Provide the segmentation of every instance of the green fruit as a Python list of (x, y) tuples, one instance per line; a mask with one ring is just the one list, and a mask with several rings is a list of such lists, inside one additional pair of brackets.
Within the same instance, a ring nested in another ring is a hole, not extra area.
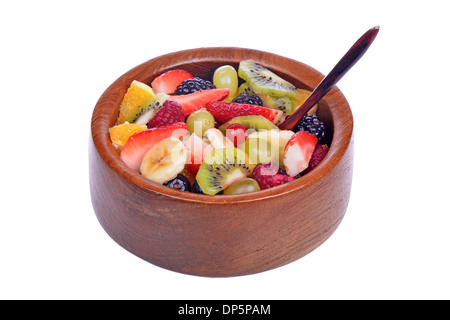
[(255, 180), (251, 178), (242, 178), (244, 179), (237, 180), (224, 190), (224, 195), (242, 194), (257, 191), (261, 190), (260, 189), (260, 187), (256, 180)]
[(299, 104), (297, 104), (297, 100), (287, 97), (275, 97), (267, 95), (261, 95), (260, 97), (262, 101), (264, 106), (270, 108), (280, 110), (284, 112), (285, 114), (290, 115), (294, 113), (294, 112), (297, 108)]
[[(297, 89), (298, 98), (297, 96), (293, 98), (286, 96), (279, 97), (275, 96), (271, 96), (266, 94), (260, 94), (258, 95), (261, 99), (264, 107), (280, 110), (289, 115), (293, 114), (298, 107), (302, 104), (309, 95), (307, 90)], [(245, 82), (239, 87), (238, 92), (241, 93), (245, 93), (253, 95), (257, 95), (250, 87), (248, 83)]]
[(256, 93), (252, 90), (247, 82), (244, 82), (239, 86), (238, 91), (239, 94), (244, 93), (252, 95), (256, 95)]
[(190, 133), (195, 133), (198, 137), (203, 137), (205, 131), (215, 126), (215, 120), (212, 114), (208, 110), (204, 109), (200, 109), (190, 114), (186, 121), (187, 126)]
[(139, 106), (127, 120), (129, 123), (146, 124), (153, 118), (156, 113), (163, 104), (169, 97), (169, 95), (162, 93), (158, 93), (147, 100), (146, 102)]
[(239, 148), (243, 150), (248, 156), (251, 164), (255, 164), (272, 162), (278, 164), (280, 161), (279, 155), (278, 148), (271, 144), (268, 140), (260, 138), (248, 138)]
[(250, 175), (256, 165), (250, 164), (247, 154), (242, 150), (235, 148), (225, 148), (223, 149), (214, 149), (206, 156), (197, 173), (196, 178), (198, 184), (205, 194), (212, 195), (216, 194), (225, 189), (234, 182)]
[(219, 127), (220, 131), (225, 134), (228, 127), (232, 124), (237, 123), (243, 125), (246, 129), (263, 130), (267, 130), (278, 129), (278, 127), (265, 117), (258, 115), (249, 115), (247, 116), (241, 116), (233, 118)]
[(278, 97), (287, 97), (297, 99), (298, 97), (298, 93), (295, 86), (277, 75), (265, 67), (251, 59), (240, 62), (238, 73), (241, 78), (245, 80), (252, 91), (259, 95), (266, 95)]
[[(311, 93), (312, 92), (305, 89), (296, 89), (298, 96), (295, 98), (291, 98), (286, 96), (284, 97), (275, 97), (267, 95), (261, 95), (260, 97), (265, 107), (276, 109), (283, 111), (287, 115), (292, 115), (296, 111), (298, 107), (302, 105), (304, 101), (308, 98)], [(317, 103), (308, 113), (308, 114), (316, 112), (317, 108)]]
[(254, 139), (258, 138), (260, 139), (264, 139), (270, 142), (275, 150), (278, 150), (278, 158), (279, 160), (278, 165), (283, 168), (283, 164), (282, 160), (284, 155), (284, 151), (286, 146), (288, 142), (294, 134), (294, 132), (290, 130), (267, 130), (265, 131), (260, 131), (252, 133), (248, 136), (248, 139)]
[(232, 66), (228, 65), (223, 65), (215, 70), (213, 77), (213, 84), (218, 88), (228, 88), (230, 91), (228, 97), (234, 97), (238, 89), (238, 78), (236, 70)]

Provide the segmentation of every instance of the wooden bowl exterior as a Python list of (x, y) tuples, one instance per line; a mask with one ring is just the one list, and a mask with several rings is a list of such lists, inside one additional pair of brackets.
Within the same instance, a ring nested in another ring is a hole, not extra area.
[(238, 65), (241, 60), (252, 58), (302, 88), (313, 89), (323, 78), (322, 74), (300, 62), (273, 54), (255, 50), (239, 48), (199, 48), (164, 55), (150, 60), (134, 68), (115, 81), (99, 99), (92, 116), (89, 150), (90, 187), (93, 208), (100, 223), (107, 233), (120, 245), (132, 253), (155, 265), (178, 272), (195, 275), (217, 277), (252, 274), (272, 269), (296, 260), (315, 249), (333, 233), (343, 218), (349, 201), (353, 166), (353, 120), (350, 108), (343, 94), (335, 87), (319, 102), (319, 115), (334, 132), (328, 154), (318, 167), (303, 177), (293, 182), (251, 194), (210, 196), (178, 191), (156, 184), (129, 169), (120, 159), (109, 138), (108, 129), (115, 123), (122, 98), (132, 80), (150, 83), (154, 77), (170, 69), (181, 68), (206, 78), (214, 68), (224, 64)]

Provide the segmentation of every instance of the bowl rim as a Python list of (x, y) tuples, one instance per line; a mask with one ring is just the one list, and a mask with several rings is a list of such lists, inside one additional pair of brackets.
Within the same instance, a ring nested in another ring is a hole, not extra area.
[[(281, 60), (289, 65), (300, 67), (314, 76), (312, 81), (317, 83), (311, 89), (320, 82), (323, 76), (320, 72), (305, 63), (272, 53), (254, 49), (235, 47), (202, 47), (177, 51), (158, 56), (140, 64), (121, 75), (105, 90), (98, 100), (92, 113), (90, 132), (93, 144), (101, 159), (121, 178), (126, 180), (145, 192), (167, 197), (182, 201), (212, 204), (219, 204), (261, 201), (269, 198), (278, 197), (301, 190), (322, 178), (338, 164), (344, 155), (353, 137), (353, 116), (349, 105), (343, 93), (335, 86), (319, 103), (327, 103), (334, 125), (333, 138), (326, 156), (316, 168), (301, 178), (282, 185), (246, 194), (230, 195), (207, 195), (175, 190), (148, 180), (139, 173), (132, 170), (121, 160), (109, 137), (108, 130), (111, 125), (112, 113), (108, 114), (102, 111), (105, 105), (118, 113), (119, 106), (125, 92), (132, 80), (144, 69), (148, 69), (150, 65), (155, 65), (160, 70), (152, 73), (156, 75), (189, 62), (181, 60), (175, 63), (161, 67), (160, 63), (168, 59), (187, 54), (193, 58), (189, 63), (207, 61), (228, 61), (229, 57), (224, 52), (244, 54), (250, 57), (270, 56), (270, 61), (258, 61), (270, 69), (277, 68), (273, 61)], [(334, 105), (333, 101), (339, 98), (340, 105)]]

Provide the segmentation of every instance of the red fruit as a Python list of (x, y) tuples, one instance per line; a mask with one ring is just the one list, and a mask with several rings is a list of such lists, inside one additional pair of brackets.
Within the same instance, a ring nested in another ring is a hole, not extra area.
[(252, 172), (252, 178), (257, 181), (261, 189), (270, 188), (276, 186), (295, 180), (296, 179), (285, 174), (284, 170), (280, 169), (277, 164), (271, 163), (261, 163), (256, 166)]
[(235, 124), (231, 124), (226, 130), (226, 137), (231, 141), (232, 141), (235, 146), (241, 145), (246, 139), (247, 138), (246, 129), (243, 125), (236, 123)]
[(123, 147), (121, 151), (120, 157), (131, 169), (139, 172), (139, 169), (143, 158), (146, 152), (158, 142), (163, 139), (172, 136), (176, 138), (180, 138), (188, 132), (187, 125), (183, 122), (180, 122), (166, 126), (163, 126), (142, 131), (131, 136)]
[(255, 105), (234, 103), (232, 102), (225, 102), (221, 101), (219, 102), (214, 102), (206, 104), (206, 109), (213, 115), (215, 119), (218, 123), (222, 124), (230, 120), (235, 117), (241, 116), (252, 115), (259, 115), (263, 116), (269, 120), (274, 123), (278, 123), (283, 115), (283, 112), (280, 110), (273, 109)]
[(323, 159), (326, 155), (328, 151), (328, 146), (324, 144), (317, 144), (312, 155), (307, 168), (302, 172), (305, 173), (309, 172), (317, 166)]
[(188, 152), (188, 158), (184, 168), (188, 169), (192, 173), (196, 174), (198, 171), (203, 160), (206, 155), (214, 149), (213, 146), (207, 143), (201, 138), (195, 134), (191, 134), (189, 138), (185, 143), (186, 148)]
[(288, 175), (292, 177), (297, 175), (308, 167), (308, 164), (313, 153), (316, 145), (318, 141), (317, 137), (305, 131), (299, 131), (295, 133), (287, 143), (284, 152), (283, 161), (284, 167)]
[(184, 122), (185, 118), (184, 113), (180, 104), (174, 101), (168, 100), (163, 103), (160, 109), (156, 112), (155, 116), (150, 120), (148, 124), (148, 128), (160, 127), (161, 126), (168, 125), (179, 122)]
[(227, 97), (229, 93), (229, 88), (222, 88), (220, 89), (216, 89), (200, 90), (190, 94), (184, 95), (175, 95), (170, 97), (169, 99), (180, 103), (186, 116), (188, 116), (192, 113), (202, 108), (204, 108), (207, 103), (221, 100)]
[(155, 94), (162, 92), (168, 94), (172, 94), (176, 91), (177, 86), (187, 79), (192, 79), (193, 77), (189, 72), (182, 70), (171, 70), (164, 73), (157, 77), (152, 81), (151, 86)]

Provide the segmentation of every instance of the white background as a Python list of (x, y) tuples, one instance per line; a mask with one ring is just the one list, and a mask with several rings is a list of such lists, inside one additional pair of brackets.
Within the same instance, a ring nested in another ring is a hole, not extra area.
[[(241, 1), (90, 1), (3, 1), (0, 5), (0, 73), (1, 129), (0, 299), (450, 299), (449, 130), (450, 105), (448, 100), (450, 64), (448, 5), (446, 1)], [(382, 27), (370, 50), (338, 84), (348, 100), (354, 114), (355, 156), (353, 188), (347, 213), (339, 228), (323, 245), (302, 259), (281, 268), (251, 276), (213, 279), (179, 274), (151, 265), (122, 249), (105, 233), (96, 219), (90, 200), (88, 177), (88, 138), (91, 113), (102, 92), (119, 76), (135, 66), (161, 54), (195, 47), (224, 46), (246, 47), (277, 53), (306, 63), (326, 74), (361, 35), (376, 24)]]

